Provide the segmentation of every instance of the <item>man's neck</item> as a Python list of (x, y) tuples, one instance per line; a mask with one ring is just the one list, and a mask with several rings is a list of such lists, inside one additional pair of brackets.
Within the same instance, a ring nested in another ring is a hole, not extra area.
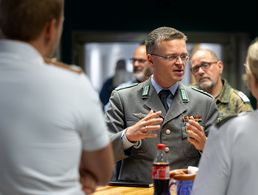
[(217, 98), (215, 97), (219, 96), (219, 94), (220, 94), (223, 87), (223, 84), (221, 78), (218, 83), (209, 91), (206, 92), (210, 93), (213, 97)]
[(43, 57), (48, 57), (47, 54), (48, 53), (45, 46), (44, 45), (40, 40), (34, 40), (27, 43), (31, 44), (42, 56)]

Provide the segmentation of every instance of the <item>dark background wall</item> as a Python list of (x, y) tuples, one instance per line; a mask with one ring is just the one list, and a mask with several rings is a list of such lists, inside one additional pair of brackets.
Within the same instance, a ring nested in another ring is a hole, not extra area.
[(172, 26), (182, 31), (195, 32), (228, 32), (237, 33), (235, 32), (247, 33), (250, 38), (250, 40), (258, 36), (258, 11), (254, 0), (240, 0), (236, 1), (230, 0), (209, 0), (205, 1), (191, 0), (119, 0), (66, 0), (65, 5), (65, 17), (64, 28), (61, 45), (61, 52), (62, 60), (67, 63), (72, 63), (72, 33), (77, 31), (126, 32), (147, 32), (159, 26)]

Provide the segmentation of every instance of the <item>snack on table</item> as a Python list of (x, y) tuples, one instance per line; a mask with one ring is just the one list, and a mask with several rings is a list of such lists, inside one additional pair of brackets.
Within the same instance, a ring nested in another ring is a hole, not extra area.
[(189, 119), (195, 120), (195, 121), (199, 123), (202, 122), (202, 118), (201, 115), (185, 115), (185, 117), (184, 115), (182, 119), (185, 123), (189, 121)]
[(194, 180), (196, 175), (196, 173), (191, 173), (193, 174), (188, 173), (188, 169), (177, 169), (170, 171), (170, 178), (180, 181), (183, 180)]

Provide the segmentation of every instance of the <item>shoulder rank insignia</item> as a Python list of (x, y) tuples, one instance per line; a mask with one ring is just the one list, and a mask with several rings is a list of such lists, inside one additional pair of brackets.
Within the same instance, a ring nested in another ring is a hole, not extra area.
[(214, 98), (212, 95), (207, 92), (204, 91), (204, 90), (191, 86), (192, 89), (199, 92), (204, 94), (212, 98)]
[(83, 72), (81, 68), (79, 66), (73, 65), (69, 65), (58, 61), (54, 58), (45, 58), (44, 60), (46, 64), (52, 65), (66, 70), (79, 74), (81, 74)]
[(241, 91), (237, 91), (237, 93), (239, 96), (243, 101), (243, 102), (248, 103), (250, 102), (249, 98), (242, 92)]

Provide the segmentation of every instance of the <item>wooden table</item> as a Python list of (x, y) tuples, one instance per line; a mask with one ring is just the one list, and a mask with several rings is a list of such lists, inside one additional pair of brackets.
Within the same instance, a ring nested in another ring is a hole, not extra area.
[[(134, 187), (110, 186), (105, 186), (103, 187), (98, 187), (95, 193), (92, 194), (95, 195), (153, 195), (153, 187), (148, 188), (138, 187)], [(173, 190), (172, 189), (171, 195), (176, 195), (176, 192)]]

